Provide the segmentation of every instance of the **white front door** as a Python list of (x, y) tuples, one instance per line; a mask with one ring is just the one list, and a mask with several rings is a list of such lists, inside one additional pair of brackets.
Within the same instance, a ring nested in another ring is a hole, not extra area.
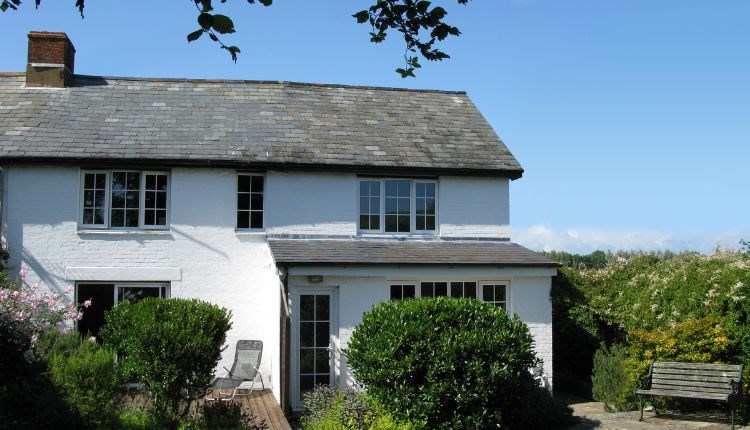
[(303, 395), (318, 385), (335, 385), (336, 379), (336, 368), (335, 363), (337, 358), (336, 337), (338, 332), (336, 296), (334, 287), (324, 289), (299, 289), (293, 294), (292, 313), (292, 405), (294, 409), (301, 409)]

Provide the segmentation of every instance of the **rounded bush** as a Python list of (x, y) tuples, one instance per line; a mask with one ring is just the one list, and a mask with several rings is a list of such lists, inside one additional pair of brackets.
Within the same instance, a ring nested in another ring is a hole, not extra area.
[(101, 347), (93, 341), (81, 341), (77, 347), (67, 352), (57, 352), (50, 358), (49, 369), (52, 381), (62, 394), (66, 402), (74, 412), (78, 414), (86, 427), (91, 428), (113, 428), (118, 421), (120, 406), (115, 396), (119, 383), (115, 365), (115, 353), (111, 348)]
[(160, 416), (168, 417), (176, 422), (187, 414), (188, 402), (203, 394), (211, 382), (214, 370), (220, 359), (227, 332), (231, 326), (231, 313), (225, 309), (209, 303), (197, 300), (148, 298), (134, 304), (122, 303), (111, 310), (105, 315), (106, 322), (100, 333), (105, 345), (111, 346), (120, 357), (119, 366), (125, 379), (142, 383), (151, 393), (155, 412)]
[(559, 418), (548, 392), (537, 385), (528, 369), (540, 364), (532, 350), (532, 338), (525, 324), (517, 317), (509, 318), (504, 310), (478, 300), (442, 298), (415, 299), (382, 303), (365, 314), (361, 324), (355, 329), (345, 353), (356, 380), (394, 416), (425, 425), (432, 429), (485, 428), (538, 428), (554, 426), (554, 422), (544, 422)]

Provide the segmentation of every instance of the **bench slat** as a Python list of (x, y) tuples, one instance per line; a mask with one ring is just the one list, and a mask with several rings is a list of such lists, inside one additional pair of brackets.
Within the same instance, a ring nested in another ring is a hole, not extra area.
[(698, 381), (708, 382), (711, 381), (720, 381), (728, 383), (731, 380), (739, 381), (739, 375), (719, 374), (708, 375), (706, 374), (679, 374), (659, 372), (654, 371), (652, 374), (652, 378), (669, 379), (679, 380)]
[(655, 378), (651, 379), (652, 384), (659, 384), (675, 386), (685, 386), (699, 388), (705, 388), (724, 389), (731, 390), (731, 384), (727, 382), (717, 381), (712, 381), (708, 382), (702, 381), (692, 381), (678, 380)]
[(671, 362), (654, 362), (652, 367), (657, 368), (699, 370), (715, 370), (739, 372), (740, 365), (719, 364), (685, 363)]
[(739, 371), (736, 372), (722, 371), (690, 370), (686, 369), (658, 369), (654, 368), (656, 369), (652, 369), (652, 374), (659, 374), (680, 376), (683, 375), (695, 375), (711, 377), (725, 376), (729, 377), (738, 378), (739, 376)]
[(703, 399), (707, 400), (728, 401), (729, 396), (728, 394), (712, 393), (697, 393), (689, 391), (685, 391), (663, 390), (659, 389), (643, 390), (640, 389), (636, 391), (637, 394), (648, 395), (664, 396), (686, 398)]
[(729, 394), (733, 391), (725, 388), (712, 388), (702, 387), (680, 386), (660, 384), (652, 384), (651, 389), (669, 390), (676, 391), (688, 391), (698, 393), (708, 393), (725, 394)]

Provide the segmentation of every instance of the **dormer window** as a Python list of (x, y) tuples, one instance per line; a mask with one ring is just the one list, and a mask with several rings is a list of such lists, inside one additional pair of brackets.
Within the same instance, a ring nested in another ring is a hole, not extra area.
[(97, 171), (82, 171), (80, 226), (86, 228), (137, 229), (165, 229), (168, 225), (168, 208), (169, 176), (167, 172), (158, 172), (127, 170), (95, 170)]
[(433, 234), (437, 229), (437, 182), (428, 180), (389, 178), (387, 179), (361, 179), (359, 195), (359, 231), (367, 233), (381, 233), (404, 234), (416, 233), (423, 234)]

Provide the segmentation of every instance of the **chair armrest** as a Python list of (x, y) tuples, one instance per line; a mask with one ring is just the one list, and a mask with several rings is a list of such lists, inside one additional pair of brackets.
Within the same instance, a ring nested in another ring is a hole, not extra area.
[(741, 394), (742, 386), (741, 382), (733, 379), (729, 381), (731, 386), (733, 396), (738, 396)]

